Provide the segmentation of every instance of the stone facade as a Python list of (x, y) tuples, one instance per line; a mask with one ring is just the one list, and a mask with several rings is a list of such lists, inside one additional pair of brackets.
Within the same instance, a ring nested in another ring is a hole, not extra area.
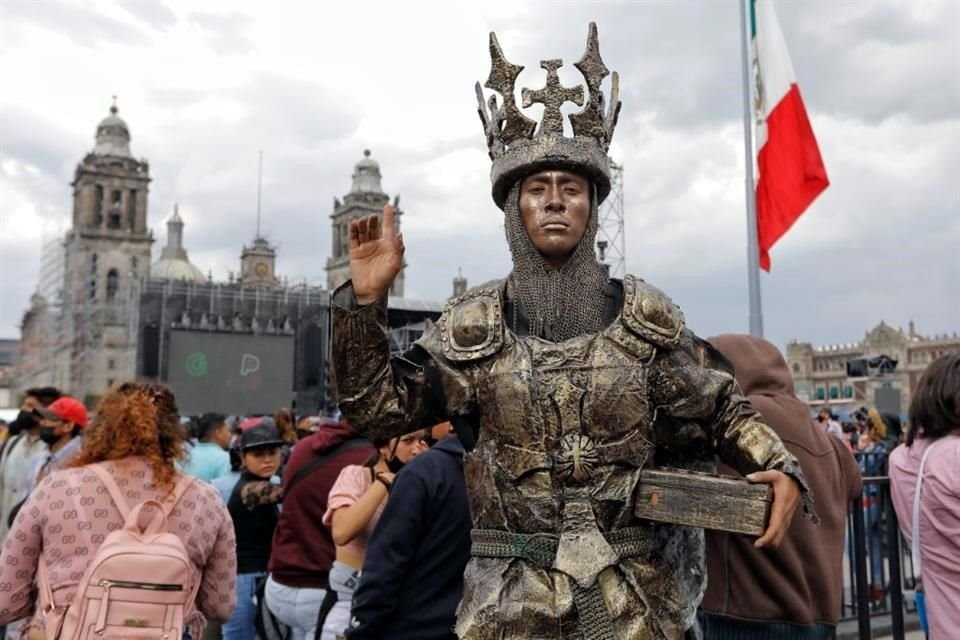
[[(338, 199), (334, 199), (334, 211), (331, 215), (332, 223), (332, 245), (331, 256), (327, 262), (327, 287), (331, 292), (349, 279), (349, 227), (351, 222), (358, 218), (381, 212), (389, 200), (389, 196), (382, 191), (380, 165), (370, 157), (370, 150), (365, 150), (363, 159), (358, 162), (354, 170), (351, 189), (342, 202)], [(404, 297), (404, 269), (401, 269), (390, 290), (390, 295), (396, 297)], [(399, 195), (394, 200), (396, 232), (400, 232), (400, 220), (402, 212), (399, 208)]]
[[(899, 391), (901, 412), (906, 412), (920, 377), (930, 362), (947, 353), (960, 353), (960, 337), (956, 334), (929, 337), (918, 335), (912, 321), (907, 332), (882, 322), (857, 343), (816, 347), (809, 343), (794, 341), (787, 345), (786, 358), (794, 378), (797, 395), (814, 407), (828, 406), (832, 408), (851, 409), (865, 405), (875, 405), (878, 391), (883, 395), (885, 389)], [(897, 361), (897, 367), (892, 373), (882, 374), (878, 372), (864, 377), (848, 377), (846, 362), (859, 358), (880, 356), (885, 355)]]
[(17, 382), (18, 389), (42, 385), (56, 385), (68, 393), (83, 398), (101, 396), (115, 381), (134, 377), (136, 363), (136, 311), (140, 279), (149, 275), (153, 237), (147, 226), (147, 207), (150, 178), (148, 162), (134, 158), (130, 151), (130, 132), (114, 106), (98, 126), (93, 150), (78, 164), (72, 184), (73, 190), (72, 228), (66, 234), (63, 245), (63, 288), (59, 308), (54, 308), (41, 296), (35, 296), (23, 318)]
[(113, 106), (110, 114), (98, 126), (95, 149), (77, 166), (73, 187), (73, 227), (67, 234), (64, 246), (65, 281), (62, 317), (70, 361), (67, 389), (75, 393), (81, 389), (84, 396), (101, 396), (116, 380), (133, 378), (135, 372), (136, 340), (131, 321), (137, 307), (138, 283), (141, 276), (149, 275), (153, 237), (147, 226), (148, 187), (150, 180), (148, 162), (133, 158), (129, 148), (130, 134), (125, 122), (117, 116), (117, 107)]

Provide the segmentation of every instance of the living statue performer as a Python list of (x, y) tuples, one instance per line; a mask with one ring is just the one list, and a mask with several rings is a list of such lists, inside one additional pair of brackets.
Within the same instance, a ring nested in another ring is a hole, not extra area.
[[(685, 327), (682, 311), (661, 291), (635, 276), (611, 280), (594, 254), (599, 206), (610, 191), (608, 148), (620, 108), (617, 74), (613, 74), (609, 109), (599, 86), (609, 73), (599, 55), (596, 27), (590, 24), (586, 52), (576, 64), (587, 87), (562, 87), (557, 73), (561, 60), (540, 62), (547, 75), (545, 89), (522, 91), (524, 109), (537, 102), (545, 105), (540, 125), (522, 114), (514, 99), (514, 84), (523, 67), (508, 63), (494, 34), (490, 38), (492, 69), (485, 86), (500, 94), (486, 103), (479, 83), (476, 88), (492, 166), (492, 197), (502, 211), (514, 268), (507, 278), (480, 286), (448, 302), (442, 314), (410, 351), (391, 359), (386, 329), (388, 290), (403, 263), (404, 241), (395, 231), (392, 208), (350, 224), (350, 281), (334, 293), (333, 360), (339, 406), (351, 424), (371, 438), (387, 438), (451, 417), (470, 450), (464, 461), (474, 529), (456, 631), (462, 640), (577, 639), (589, 640), (681, 638), (692, 629), (704, 586), (703, 529), (639, 520), (633, 511), (642, 469), (655, 465), (710, 471), (715, 455), (755, 481), (771, 484), (774, 495), (769, 524), (756, 544), (776, 547), (800, 501), (812, 517), (812, 499), (798, 463), (740, 394), (727, 361)], [(561, 104), (570, 101), (585, 108), (569, 117), (574, 137), (564, 137)]]

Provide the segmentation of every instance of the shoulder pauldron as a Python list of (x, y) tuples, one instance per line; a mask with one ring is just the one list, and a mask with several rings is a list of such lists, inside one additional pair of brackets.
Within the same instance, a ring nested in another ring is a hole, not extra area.
[(624, 306), (622, 316), (623, 322), (631, 332), (661, 348), (672, 349), (678, 345), (685, 325), (683, 314), (677, 305), (662, 291), (641, 279), (627, 274), (623, 280), (624, 290)]
[(449, 360), (459, 362), (475, 361), (492, 355), (502, 348), (504, 341), (504, 326), (498, 281), (494, 281), (470, 291), (448, 302), (438, 322), (444, 356)]

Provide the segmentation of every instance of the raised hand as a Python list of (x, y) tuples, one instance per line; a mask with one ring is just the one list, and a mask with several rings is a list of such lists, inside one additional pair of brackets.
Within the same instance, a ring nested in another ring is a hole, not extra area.
[(360, 304), (369, 304), (379, 299), (388, 292), (396, 276), (403, 266), (404, 245), (402, 235), (395, 233), (393, 206), (386, 204), (383, 210), (382, 218), (378, 215), (372, 215), (352, 221), (350, 225), (350, 269), (355, 297)]

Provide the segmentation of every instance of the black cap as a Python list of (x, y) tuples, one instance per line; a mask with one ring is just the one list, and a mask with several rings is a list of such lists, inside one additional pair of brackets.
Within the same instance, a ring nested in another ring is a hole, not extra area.
[(241, 436), (240, 451), (247, 451), (252, 449), (270, 447), (279, 447), (285, 444), (276, 428), (269, 425), (259, 425), (251, 428), (244, 431)]

